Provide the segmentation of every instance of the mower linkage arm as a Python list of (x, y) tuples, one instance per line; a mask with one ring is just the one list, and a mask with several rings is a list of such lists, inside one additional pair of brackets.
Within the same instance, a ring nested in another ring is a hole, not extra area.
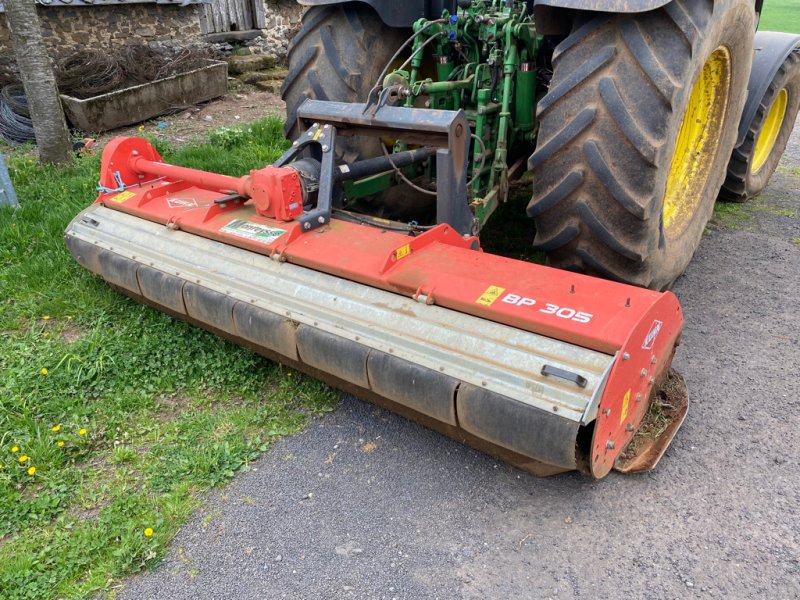
[(273, 166), (280, 167), (287, 166), (308, 147), (312, 158), (321, 161), (320, 183), (317, 206), (298, 218), (304, 231), (312, 230), (328, 223), (331, 216), (333, 189), (336, 179), (335, 148), (336, 136), (362, 136), (395, 139), (414, 145), (436, 148), (436, 175), (437, 223), (447, 223), (462, 235), (474, 234), (474, 216), (469, 207), (467, 191), (467, 174), (470, 139), (470, 129), (464, 110), (450, 111), (380, 105), (373, 115), (364, 113), (365, 104), (321, 101), (308, 99), (298, 109), (297, 113), (301, 123), (313, 124)]

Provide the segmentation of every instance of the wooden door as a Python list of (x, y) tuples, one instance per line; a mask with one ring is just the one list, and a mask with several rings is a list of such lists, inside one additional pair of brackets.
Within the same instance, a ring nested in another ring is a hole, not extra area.
[(203, 34), (263, 29), (265, 25), (265, 10), (263, 0), (211, 0), (206, 4), (202, 5), (201, 14), (201, 29)]

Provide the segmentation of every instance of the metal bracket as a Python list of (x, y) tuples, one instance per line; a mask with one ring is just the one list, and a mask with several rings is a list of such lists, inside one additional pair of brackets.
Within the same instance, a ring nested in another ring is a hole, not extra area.
[[(465, 112), (397, 107), (386, 104), (379, 105), (371, 115), (366, 104), (334, 102), (306, 99), (296, 112), (301, 122), (313, 124), (311, 128), (293, 144), (292, 148), (276, 162), (274, 166), (284, 166), (298, 155), (301, 150), (315, 142), (322, 150), (322, 166), (317, 208), (300, 218), (305, 230), (313, 229), (329, 222), (335, 161), (335, 135), (389, 138), (420, 146), (437, 148), (436, 159), (437, 223), (446, 223), (462, 235), (472, 235), (474, 216), (469, 206), (467, 190), (467, 175), (470, 139), (470, 129)], [(324, 144), (320, 145), (315, 138), (325, 136)], [(324, 134), (317, 134), (321, 125)]]
[(336, 128), (329, 124), (322, 124), (317, 122), (299, 138), (293, 142), (292, 147), (274, 163), (274, 167), (283, 167), (294, 161), (305, 149), (311, 147), (311, 151), (314, 158), (320, 161), (321, 165), (318, 195), (316, 207), (309, 211), (305, 212), (297, 219), (304, 231), (309, 231), (330, 223), (333, 200), (333, 188), (335, 181), (335, 152)]

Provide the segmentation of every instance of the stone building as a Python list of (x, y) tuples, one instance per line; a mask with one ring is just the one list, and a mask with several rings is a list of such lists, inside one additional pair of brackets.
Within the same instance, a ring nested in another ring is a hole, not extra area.
[[(39, 6), (39, 13), (44, 40), (52, 54), (57, 55), (70, 50), (110, 47), (131, 43), (154, 42), (177, 46), (187, 45), (203, 41), (220, 41), (226, 38), (246, 40), (281, 26), (286, 8), (299, 13), (299, 7), (292, 0), (269, 0), (270, 7), (266, 6), (265, 0), (35, 0)], [(2, 1), (0, 1), (0, 55), (10, 48), (10, 34), (6, 21)]]

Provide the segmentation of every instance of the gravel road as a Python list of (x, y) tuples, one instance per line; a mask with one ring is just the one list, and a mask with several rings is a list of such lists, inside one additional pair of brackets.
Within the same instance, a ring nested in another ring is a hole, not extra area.
[(573, 473), (539, 480), (366, 403), (344, 396), (339, 410), (313, 423), (306, 432), (283, 441), (225, 489), (212, 495), (177, 537), (163, 565), (154, 572), (131, 578), (119, 595), (119, 599), (419, 598), (800, 598), (800, 392), (800, 319), (796, 313), (800, 278), (800, 175), (800, 122), (786, 158), (763, 199), (734, 221), (712, 226), (690, 268), (675, 288), (687, 315), (686, 331), (675, 362), (691, 389), (690, 415), (656, 472), (638, 476), (613, 475), (596, 483)]

